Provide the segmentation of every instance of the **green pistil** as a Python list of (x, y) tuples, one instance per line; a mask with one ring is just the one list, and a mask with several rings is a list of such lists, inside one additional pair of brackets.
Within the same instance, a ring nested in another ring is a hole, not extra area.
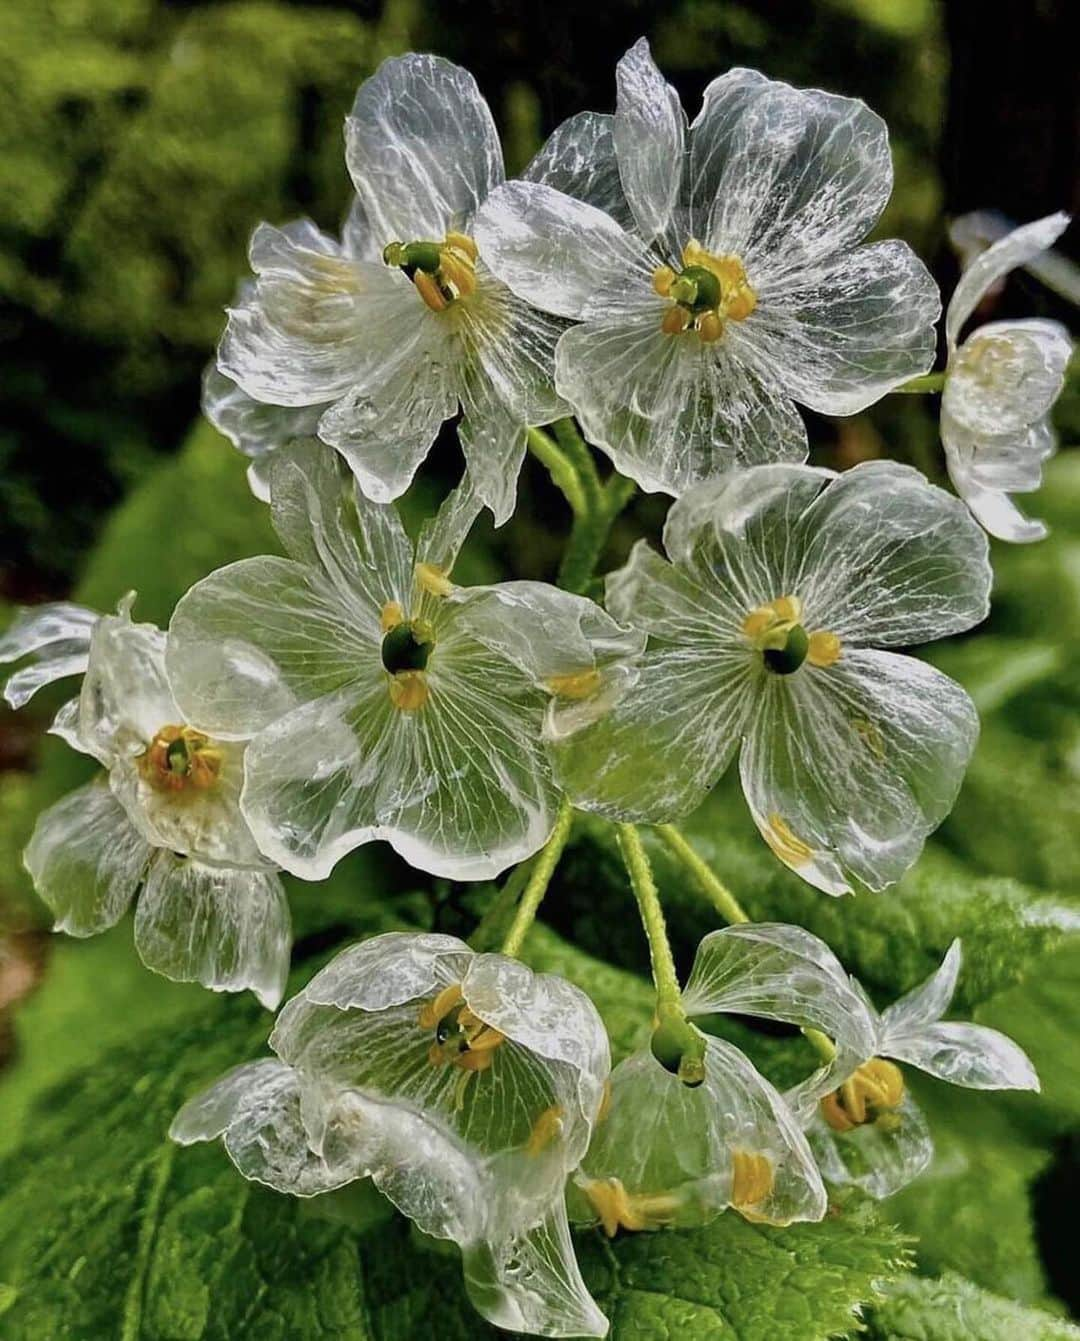
[(392, 242), (385, 247), (383, 253), (384, 262), (388, 265), (402, 269), (410, 279), (418, 270), (433, 276), (438, 274), (441, 263), (441, 243), (425, 241), (417, 241), (406, 244), (399, 242)]
[(381, 647), (381, 657), (384, 668), (392, 674), (407, 671), (421, 671), (426, 669), (434, 643), (426, 629), (410, 621), (404, 621), (388, 631), (384, 636)]
[(784, 675), (792, 673), (800, 668), (806, 658), (809, 646), (809, 637), (801, 624), (795, 624), (785, 629), (781, 629), (767, 636), (774, 645), (766, 645), (762, 650), (762, 655), (767, 667), (775, 673)]
[(687, 266), (672, 283), (669, 296), (675, 302), (695, 313), (715, 309), (720, 303), (722, 295), (720, 281), (712, 272), (701, 266)]

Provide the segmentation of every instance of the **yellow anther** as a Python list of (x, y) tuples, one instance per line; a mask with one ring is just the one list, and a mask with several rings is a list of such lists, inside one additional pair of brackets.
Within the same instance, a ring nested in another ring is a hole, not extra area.
[(661, 326), (662, 332), (669, 335), (674, 335), (682, 333), (688, 329), (692, 320), (692, 314), (680, 306), (674, 305), (667, 309), (662, 319)]
[(424, 1030), (436, 1028), (443, 1018), (463, 1001), (463, 991), (460, 983), (454, 983), (445, 988), (430, 1002), (425, 1003), (421, 1008), (418, 1017), (419, 1026)]
[(742, 632), (758, 646), (766, 645), (760, 641), (770, 634), (782, 631), (785, 635), (792, 626), (799, 621), (802, 611), (802, 602), (797, 596), (785, 595), (753, 610), (744, 618)]
[(447, 247), (463, 254), (470, 261), (475, 263), (479, 255), (479, 250), (474, 240), (468, 235), (455, 231), (451, 231), (446, 234), (445, 243)]
[(724, 328), (724, 321), (717, 312), (710, 310), (698, 317), (695, 323), (695, 328), (701, 340), (705, 343), (713, 343), (720, 339), (723, 334)]
[(177, 793), (190, 789), (206, 792), (218, 782), (223, 762), (223, 753), (208, 736), (188, 726), (172, 724), (159, 729), (146, 749), (136, 760), (141, 778), (156, 790)]
[(563, 1128), (564, 1109), (557, 1105), (552, 1105), (541, 1113), (534, 1123), (525, 1147), (525, 1154), (535, 1157), (539, 1155), (561, 1136)]
[(823, 668), (833, 665), (840, 659), (842, 648), (841, 639), (835, 634), (826, 630), (819, 630), (810, 634), (807, 655), (807, 659), (811, 665)]
[(397, 709), (404, 712), (414, 712), (423, 708), (428, 700), (430, 692), (426, 673), (422, 671), (401, 671), (388, 677), (388, 691), (392, 705)]
[(665, 265), (658, 268), (654, 271), (652, 278), (652, 285), (655, 292), (662, 297), (667, 297), (672, 284), (676, 277), (675, 271), (670, 267)]
[(436, 279), (422, 270), (417, 270), (413, 276), (413, 284), (427, 306), (435, 312), (442, 312), (448, 305), (448, 301)]
[(744, 282), (726, 301), (726, 317), (737, 322), (742, 321), (752, 314), (756, 307), (757, 301), (755, 292)]
[(856, 1127), (884, 1119), (884, 1125), (891, 1128), (894, 1111), (903, 1100), (905, 1088), (902, 1072), (894, 1063), (882, 1058), (873, 1058), (857, 1069), (838, 1089), (823, 1098), (820, 1105), (823, 1118), (830, 1127), (839, 1132), (846, 1132)]
[(468, 1049), (473, 1053), (481, 1053), (490, 1052), (505, 1042), (505, 1035), (488, 1026), (483, 1026), (481, 1031), (468, 1038)]
[(596, 692), (602, 682), (600, 672), (593, 667), (583, 671), (567, 673), (548, 677), (544, 683), (549, 691), (555, 696), (577, 701), (586, 699)]
[(681, 1203), (680, 1198), (670, 1194), (629, 1194), (618, 1177), (590, 1180), (582, 1184), (582, 1190), (596, 1213), (606, 1234), (612, 1238), (620, 1228), (635, 1232), (659, 1229), (672, 1223)]
[(737, 1150), (732, 1152), (732, 1185), (730, 1201), (735, 1208), (741, 1210), (759, 1205), (771, 1192), (774, 1181), (773, 1165), (767, 1156), (758, 1152)]
[(389, 601), (383, 605), (380, 614), (380, 627), (384, 634), (404, 622), (404, 612), (402, 606), (396, 601)]
[(470, 259), (451, 248), (447, 247), (441, 252), (440, 278), (445, 288), (449, 288), (453, 299), (470, 297), (476, 288), (476, 277), (474, 265)]
[(766, 842), (776, 855), (786, 864), (796, 869), (810, 862), (814, 856), (814, 850), (809, 844), (798, 838), (787, 823), (779, 814), (775, 812), (769, 815), (763, 834)]
[(415, 579), (422, 589), (432, 595), (440, 597), (446, 597), (453, 591), (454, 585), (445, 570), (434, 564), (423, 562), (415, 565)]

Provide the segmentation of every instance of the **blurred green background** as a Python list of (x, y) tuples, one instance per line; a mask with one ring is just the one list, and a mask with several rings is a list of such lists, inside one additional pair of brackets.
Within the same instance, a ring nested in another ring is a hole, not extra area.
[[(4, 0), (0, 27), (0, 628), (15, 604), (71, 596), (104, 610), (132, 585), (140, 589), (138, 616), (164, 622), (185, 587), (222, 562), (275, 547), (264, 511), (246, 492), (243, 460), (199, 420), (199, 376), (215, 345), (254, 224), (308, 215), (332, 231), (348, 204), (340, 127), (357, 85), (386, 55), (432, 49), (470, 67), (501, 125), (509, 172), (520, 169), (554, 125), (580, 108), (611, 109), (616, 59), (643, 32), (692, 115), (707, 81), (731, 64), (865, 98), (890, 124), (898, 185), (880, 232), (907, 238), (933, 267), (947, 295), (957, 273), (946, 220), (971, 209), (994, 208), (1018, 223), (1077, 203), (1078, 115), (1073, 10), (1065, 0), (1006, 0), (991, 7), (934, 0), (654, 0), (581, 4), (495, 0), (318, 5), (282, 0)], [(1031, 1047), (1048, 1092), (1042, 1107), (929, 1098), (947, 1170), (888, 1209), (921, 1242), (920, 1270), (958, 1270), (988, 1289), (1057, 1311), (1080, 1306), (1070, 1230), (1080, 1177), (1080, 960), (1069, 934), (1080, 922), (1080, 452), (1080, 389), (1074, 372), (1056, 413), (1064, 449), (1032, 509), (1051, 520), (1053, 538), (1025, 551), (995, 547), (996, 607), (987, 630), (944, 649), (937, 659), (974, 693), (984, 717), (984, 738), (955, 813), (893, 903), (829, 904), (763, 863), (740, 806), (722, 797), (699, 835), (717, 856), (757, 915), (784, 915), (817, 929), (880, 991), (910, 988), (957, 933), (978, 951), (961, 986), (969, 1006)], [(37, 812), (85, 775), (85, 762), (42, 733), (63, 694), (16, 715), (0, 709), (0, 1156), (34, 1133), (33, 1104), (66, 1073), (127, 1038), (133, 1011), (150, 1027), (185, 1016), (201, 994), (151, 977), (135, 961), (128, 927), (90, 944), (54, 943), (19, 860)], [(815, 458), (838, 466), (886, 453), (943, 477), (931, 402), (897, 396), (852, 421), (811, 421)], [(500, 574), (552, 577), (568, 523), (560, 497), (529, 462), (519, 512), (503, 531), (481, 535), (472, 561)], [(361, 875), (408, 899), (415, 881), (379, 853), (343, 862), (341, 881), (293, 892), (300, 949), (317, 950), (357, 927), (354, 891)], [(643, 968), (641, 943), (597, 931), (595, 867), (605, 859), (601, 837), (585, 833), (549, 903), (558, 929), (623, 968)], [(994, 300), (993, 315), (1052, 315), (1076, 328), (1076, 310), (1022, 273)], [(425, 920), (460, 931), (473, 913), (469, 892), (438, 886), (421, 891)], [(639, 499), (614, 532), (608, 562), (662, 521), (663, 500)], [(418, 490), (422, 496), (455, 474), (456, 450), (448, 433)], [(673, 923), (684, 958), (704, 924), (676, 910)]]

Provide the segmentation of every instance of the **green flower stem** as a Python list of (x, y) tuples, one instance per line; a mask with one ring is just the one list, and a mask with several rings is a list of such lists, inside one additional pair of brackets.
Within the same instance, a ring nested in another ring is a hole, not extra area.
[(655, 831), (671, 852), (682, 864), (723, 919), (730, 924), (747, 922), (751, 920), (735, 897), (694, 849), (682, 833), (672, 824), (655, 825)]
[(653, 977), (657, 995), (657, 1014), (684, 1015), (681, 1000), (681, 993), (662, 908), (649, 861), (637, 829), (633, 824), (621, 823), (616, 825), (619, 848), (630, 879), (649, 946)]
[(945, 372), (927, 374), (914, 378), (895, 389), (897, 393), (910, 394), (938, 393), (943, 390), (945, 383)]
[(587, 511), (587, 504), (584, 490), (573, 463), (549, 434), (538, 428), (530, 428), (527, 432), (527, 443), (534, 456), (545, 466), (555, 484), (565, 496), (576, 518)]
[(571, 804), (564, 797), (551, 836), (536, 858), (512, 923), (502, 946), (502, 954), (517, 958), (526, 935), (534, 920), (571, 831), (574, 813)]
[(501, 939), (500, 932), (502, 927), (508, 923), (528, 880), (534, 864), (533, 858), (519, 864), (496, 893), (489, 907), (468, 939), (470, 947), (477, 952), (487, 951)]
[(552, 423), (551, 428), (557, 444), (572, 463), (583, 488), (587, 511), (596, 514), (602, 510), (604, 502), (603, 489), (592, 453), (580, 433), (574, 420), (569, 417)]

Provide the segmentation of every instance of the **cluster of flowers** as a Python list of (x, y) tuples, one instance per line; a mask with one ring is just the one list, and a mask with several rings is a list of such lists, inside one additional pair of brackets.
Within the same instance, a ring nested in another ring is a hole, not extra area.
[[(907, 467), (882, 460), (837, 474), (809, 467), (799, 403), (826, 414), (851, 415), (931, 369), (940, 304), (934, 280), (903, 242), (861, 244), (892, 190), (886, 126), (861, 103), (734, 70), (712, 82), (692, 126), (641, 41), (620, 61), (615, 115), (578, 114), (558, 129), (518, 182), (506, 182), (493, 119), (468, 73), (433, 56), (389, 60), (360, 90), (346, 126), (346, 158), (357, 194), (339, 242), (306, 223), (255, 231), (252, 265), (205, 383), (206, 414), (244, 452), (287, 556), (246, 559), (210, 574), (180, 600), (167, 633), (132, 620), (130, 598), (111, 616), (61, 604), (26, 612), (0, 640), (0, 661), (29, 658), (4, 691), (16, 707), (54, 679), (84, 677), (52, 728), (108, 772), (41, 815), (25, 860), (60, 929), (85, 937), (116, 923), (137, 893), (135, 944), (150, 969), (221, 991), (251, 990), (272, 1010), (283, 996), (290, 955), (289, 911), (279, 872), (318, 881), (357, 845), (383, 838), (417, 869), (457, 880), (487, 880), (563, 840), (571, 806), (629, 825), (671, 823), (697, 807), (738, 752), (743, 791), (757, 828), (781, 862), (828, 895), (895, 883), (952, 806), (978, 732), (966, 692), (934, 668), (891, 649), (960, 633), (986, 616), (991, 580), (986, 536), (1037, 539), (1007, 494), (1037, 487), (1070, 346), (1064, 329), (1043, 320), (995, 324), (958, 337), (989, 285), (1051, 244), (1068, 221), (1059, 215), (1014, 231), (965, 272), (949, 307), (940, 432), (958, 500)], [(567, 1220), (633, 1230), (700, 1224), (727, 1209), (779, 1225), (824, 1216), (824, 1177), (886, 1196), (926, 1166), (931, 1143), (896, 1062), (972, 1088), (1038, 1088), (1029, 1060), (1006, 1037), (979, 1026), (943, 1022), (961, 968), (958, 943), (929, 981), (880, 1014), (822, 941), (793, 925), (739, 923), (705, 937), (685, 989), (661, 977), (652, 1041), (613, 1069), (603, 1023), (582, 991), (504, 954), (478, 953), (452, 936), (392, 933), (345, 950), (278, 1014), (270, 1058), (237, 1067), (180, 1112), (171, 1133), (181, 1143), (220, 1137), (243, 1175), (304, 1197), (368, 1177), (425, 1232), (460, 1244), (470, 1298), (493, 1323), (546, 1335), (603, 1335), (608, 1327), (575, 1262)], [(457, 585), (454, 560), (481, 508), (508, 519), (530, 430), (571, 413), (622, 475), (673, 496), (660, 555), (643, 542), (606, 582), (605, 604), (539, 582)], [(691, 1022), (730, 1011), (801, 1027), (822, 1064), (782, 1094), (735, 1047)], [(458, 413), (466, 476), (411, 545), (394, 508), (445, 421)], [(638, 869), (634, 884), (651, 939), (657, 935), (655, 895)]]

